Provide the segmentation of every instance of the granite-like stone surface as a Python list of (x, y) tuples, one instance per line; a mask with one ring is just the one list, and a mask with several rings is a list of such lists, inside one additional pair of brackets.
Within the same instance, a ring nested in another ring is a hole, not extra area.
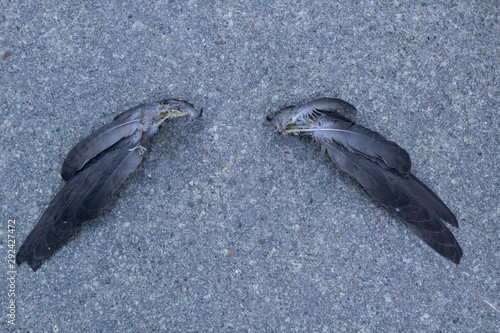
[[(84, 225), (81, 232), (34, 274), (26, 264), (16, 269), (16, 325), (7, 324), (8, 280), (0, 290), (1, 329), (24, 332), (458, 332), (494, 332), (500, 330), (500, 252), (499, 5), (496, 1), (385, 2), (363, 1), (192, 1), (30, 2), (14, 0), (0, 2), (0, 274), (8, 277), (8, 219), (16, 219), (16, 248), (20, 246), (63, 183), (58, 173), (64, 157), (74, 144), (127, 108), (164, 98), (182, 98), (205, 110), (202, 118), (192, 122), (184, 118), (165, 124), (154, 140), (151, 152), (100, 217)], [(446, 202), (459, 219), (460, 229), (452, 229), (465, 253), (459, 266), (442, 258), (410, 232), (393, 215), (371, 199), (353, 180), (341, 172), (306, 140), (278, 135), (264, 120), (267, 115), (287, 105), (300, 103), (319, 96), (341, 97), (358, 107), (357, 121), (397, 142), (411, 154), (414, 173)]]

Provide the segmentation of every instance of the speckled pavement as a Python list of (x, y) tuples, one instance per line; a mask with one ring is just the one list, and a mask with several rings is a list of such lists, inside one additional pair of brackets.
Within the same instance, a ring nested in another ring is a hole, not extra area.
[[(0, 202), (1, 209), (0, 266), (4, 284), (0, 289), (0, 330), (23, 332), (494, 332), (500, 331), (500, 217), (499, 56), (500, 8), (497, 1), (432, 2), (314, 1), (138, 1), (130, 2), (43, 2), (3, 1), (0, 5)], [(380, 206), (306, 140), (278, 135), (266, 121), (266, 116), (287, 105), (301, 103), (320, 96), (339, 97), (358, 107), (357, 122), (376, 130), (406, 149), (412, 158), (414, 174), (436, 192), (458, 217), (460, 229), (451, 228), (465, 254), (458, 266), (441, 257), (410, 232), (395, 216)], [(165, 124), (156, 136), (146, 160), (126, 182), (106, 209), (35, 273), (25, 265), (16, 268), (15, 296), (9, 297), (8, 220), (17, 221), (13, 233), (18, 249), (64, 181), (58, 175), (66, 153), (80, 140), (127, 108), (165, 98), (182, 98), (205, 110), (202, 119), (179, 119)], [(15, 324), (9, 324), (9, 303), (15, 299)]]

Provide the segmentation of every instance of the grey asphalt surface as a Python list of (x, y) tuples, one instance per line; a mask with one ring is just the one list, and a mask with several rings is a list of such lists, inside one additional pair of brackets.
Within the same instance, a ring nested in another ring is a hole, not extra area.
[[(84, 225), (81, 232), (34, 274), (26, 264), (17, 268), (15, 326), (7, 323), (8, 280), (0, 288), (0, 329), (25, 332), (356, 332), (500, 332), (500, 194), (499, 81), (500, 9), (498, 1), (438, 2), (310, 1), (144, 1), (104, 3), (3, 1), (0, 5), (0, 171), (1, 183), (0, 274), (7, 277), (7, 220), (16, 219), (16, 248), (20, 246), (63, 183), (58, 173), (66, 153), (81, 139), (129, 107), (166, 98), (182, 98), (205, 110), (199, 120), (178, 119), (164, 125), (157, 135), (147, 158), (129, 179), (100, 217)], [(461, 229), (452, 229), (465, 253), (459, 266), (444, 259), (409, 232), (396, 217), (372, 200), (361, 188), (304, 139), (277, 135), (264, 118), (282, 107), (322, 96), (339, 97), (358, 107), (357, 122), (378, 131), (405, 148), (413, 159), (413, 172), (442, 198), (456, 215)]]

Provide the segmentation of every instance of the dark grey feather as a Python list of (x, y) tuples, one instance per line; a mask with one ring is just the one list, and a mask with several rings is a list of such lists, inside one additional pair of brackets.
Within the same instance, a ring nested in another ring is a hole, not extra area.
[(391, 210), (403, 220), (410, 230), (418, 236), (438, 253), (458, 264), (462, 255), (462, 250), (455, 238), (443, 222), (447, 222), (458, 227), (456, 219), (449, 209), (440, 201), (436, 200), (437, 196), (412, 174), (406, 177), (402, 177), (394, 173), (389, 172), (378, 165), (360, 155), (349, 151), (337, 143), (326, 142), (322, 144), (330, 157), (340, 169), (356, 179), (369, 194), (383, 205)]
[(68, 241), (71, 236), (77, 232), (85, 221), (96, 218), (109, 203), (113, 195), (125, 180), (138, 166), (142, 160), (141, 150), (136, 149), (130, 138), (125, 138), (109, 151), (105, 151), (98, 156), (81, 171), (71, 178), (53, 199), (35, 227), (18, 251), (16, 260), (19, 265), (26, 260), (29, 266), (35, 271), (42, 265), (42, 260), (51, 256)]
[(323, 113), (319, 116), (315, 117), (315, 122), (303, 125), (304, 129), (299, 125), (298, 131), (304, 132), (311, 131), (311, 135), (313, 139), (319, 142), (324, 142), (335, 141), (351, 151), (361, 155), (379, 164), (381, 167), (391, 169), (395, 172), (402, 175), (409, 175), (411, 168), (411, 160), (409, 154), (402, 148), (395, 143), (387, 139), (378, 133), (370, 130), (353, 122), (337, 117), (335, 113), (329, 113), (329, 116)]
[(91, 134), (74, 146), (68, 154), (61, 168), (61, 175), (64, 180), (68, 180), (72, 177), (74, 173), (81, 169), (88, 161), (123, 138), (131, 135), (143, 126), (140, 121), (141, 119), (137, 117), (133, 119), (128, 118), (115, 120), (103, 126)]

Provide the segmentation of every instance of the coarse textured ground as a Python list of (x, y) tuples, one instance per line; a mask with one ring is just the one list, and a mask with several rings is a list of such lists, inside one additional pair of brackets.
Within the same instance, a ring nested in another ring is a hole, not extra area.
[[(405, 1), (164, 1), (99, 2), (13, 1), (0, 2), (0, 187), (1, 191), (0, 270), (5, 285), (0, 288), (0, 330), (43, 332), (237, 332), (399, 332), (498, 332), (500, 328), (500, 156), (499, 95), (500, 9), (498, 1), (419, 1), (411, 4)], [(336, 167), (306, 140), (278, 135), (265, 121), (266, 116), (286, 105), (300, 103), (319, 96), (341, 97), (358, 107), (357, 121), (397, 142), (411, 154), (414, 173), (438, 194), (459, 218), (460, 229), (452, 229), (465, 252), (458, 266), (437, 255)], [(165, 98), (182, 98), (205, 110), (199, 120), (178, 119), (162, 126), (145, 161), (127, 181), (107, 208), (34, 274), (26, 264), (17, 268), (15, 296), (9, 296), (7, 222), (15, 218), (16, 249), (20, 246), (63, 183), (58, 173), (64, 157), (74, 144), (127, 108)], [(9, 324), (7, 304), (16, 300), (15, 325)]]

